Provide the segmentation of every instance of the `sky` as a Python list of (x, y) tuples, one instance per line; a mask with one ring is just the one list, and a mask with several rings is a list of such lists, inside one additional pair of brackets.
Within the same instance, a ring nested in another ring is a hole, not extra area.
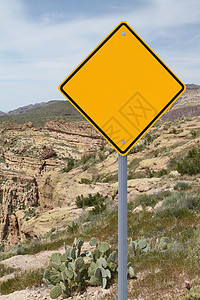
[(200, 84), (200, 0), (0, 0), (0, 111), (6, 112), (22, 106), (53, 100), (67, 100), (58, 90), (59, 85), (108, 34), (122, 21), (126, 21), (133, 29), (165, 63), (184, 83), (191, 83)]

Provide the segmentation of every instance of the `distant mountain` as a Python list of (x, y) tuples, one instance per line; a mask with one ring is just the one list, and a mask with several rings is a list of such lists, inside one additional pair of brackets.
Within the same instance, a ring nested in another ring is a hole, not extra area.
[(7, 115), (5, 113), (0, 111), (0, 116), (2, 116)]
[(184, 93), (174, 104), (164, 115), (162, 119), (166, 121), (173, 121), (182, 117), (190, 117), (199, 116), (200, 114), (200, 87), (199, 85), (191, 84), (186, 84), (186, 90)]
[(34, 110), (38, 108), (48, 106), (55, 103), (59, 102), (59, 100), (52, 100), (48, 102), (44, 102), (33, 104), (31, 104), (27, 106), (21, 107), (18, 108), (8, 112), (8, 115), (14, 115), (23, 114)]
[(16, 124), (23, 124), (31, 121), (34, 127), (42, 127), (49, 121), (54, 120), (58, 120), (62, 119), (68, 122), (75, 121), (83, 121), (84, 118), (82, 116), (73, 106), (70, 102), (66, 101), (58, 101), (54, 100), (46, 103), (43, 102), (38, 104), (25, 106), (11, 111), (7, 114), (0, 117), (0, 122), (3, 122), (9, 125)]
[(193, 106), (200, 105), (200, 87), (199, 85), (191, 84), (186, 84), (186, 90), (180, 98), (174, 103), (173, 108), (174, 109), (176, 109), (188, 106)]

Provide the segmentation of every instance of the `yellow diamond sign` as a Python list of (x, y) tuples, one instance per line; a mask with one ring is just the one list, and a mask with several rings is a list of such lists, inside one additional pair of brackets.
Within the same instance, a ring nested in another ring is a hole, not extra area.
[(82, 114), (104, 137), (117, 151), (121, 155), (126, 155), (131, 149), (148, 130), (162, 115), (186, 89), (184, 85), (176, 76), (132, 29), (127, 23), (121, 22), (89, 55), (60, 85), (59, 89), (67, 98)]

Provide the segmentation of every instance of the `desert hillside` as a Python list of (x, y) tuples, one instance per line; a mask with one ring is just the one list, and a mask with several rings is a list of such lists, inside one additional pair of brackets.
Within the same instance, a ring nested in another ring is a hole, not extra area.
[[(86, 250), (93, 235), (100, 241), (108, 242), (113, 249), (117, 249), (117, 205), (118, 201), (117, 182), (117, 154), (109, 145), (73, 108), (68, 102), (53, 102), (49, 104), (36, 106), (0, 117), (0, 252), (1, 266), (7, 267), (0, 275), (2, 295), (11, 293), (18, 289), (24, 290), (33, 285), (38, 287), (40, 294), (49, 293), (42, 282), (41, 271), (38, 264), (35, 265), (36, 279), (28, 283), (19, 275), (22, 270), (28, 272), (31, 267), (32, 255), (36, 255), (41, 268), (48, 267), (47, 258), (53, 253), (42, 251), (64, 251), (62, 244), (71, 245), (75, 237), (82, 236), (86, 242)], [(199, 272), (200, 202), (199, 192), (200, 156), (200, 116), (185, 117), (183, 116), (173, 121), (159, 120), (131, 151), (128, 157), (128, 239), (136, 241), (145, 240), (145, 246), (139, 252), (129, 248), (128, 257), (134, 267), (136, 276), (129, 283), (129, 299), (186, 299), (185, 281), (189, 281), (194, 286), (198, 285)], [(199, 87), (187, 85), (188, 90), (185, 98), (172, 108), (170, 112), (186, 109), (188, 101), (198, 108)], [(116, 276), (106, 294), (100, 289), (96, 295), (94, 290), (84, 296), (88, 299), (115, 299), (116, 289)], [(15, 276), (18, 276), (23, 284), (18, 287)], [(14, 267), (19, 259), (21, 263), (21, 270)], [(17, 299), (15, 295), (10, 294), (11, 299)], [(79, 299), (77, 294), (73, 299)], [(150, 284), (155, 288), (150, 288)]]
[(199, 116), (200, 114), (200, 87), (199, 85), (191, 84), (186, 84), (186, 90), (184, 93), (163, 116), (163, 120), (168, 121), (173, 121), (178, 119), (182, 117), (190, 117)]

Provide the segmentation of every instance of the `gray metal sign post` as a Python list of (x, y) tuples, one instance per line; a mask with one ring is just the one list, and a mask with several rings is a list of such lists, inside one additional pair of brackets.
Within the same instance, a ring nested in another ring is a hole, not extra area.
[(122, 157), (119, 153), (118, 156), (118, 300), (126, 300), (127, 298), (127, 155)]

